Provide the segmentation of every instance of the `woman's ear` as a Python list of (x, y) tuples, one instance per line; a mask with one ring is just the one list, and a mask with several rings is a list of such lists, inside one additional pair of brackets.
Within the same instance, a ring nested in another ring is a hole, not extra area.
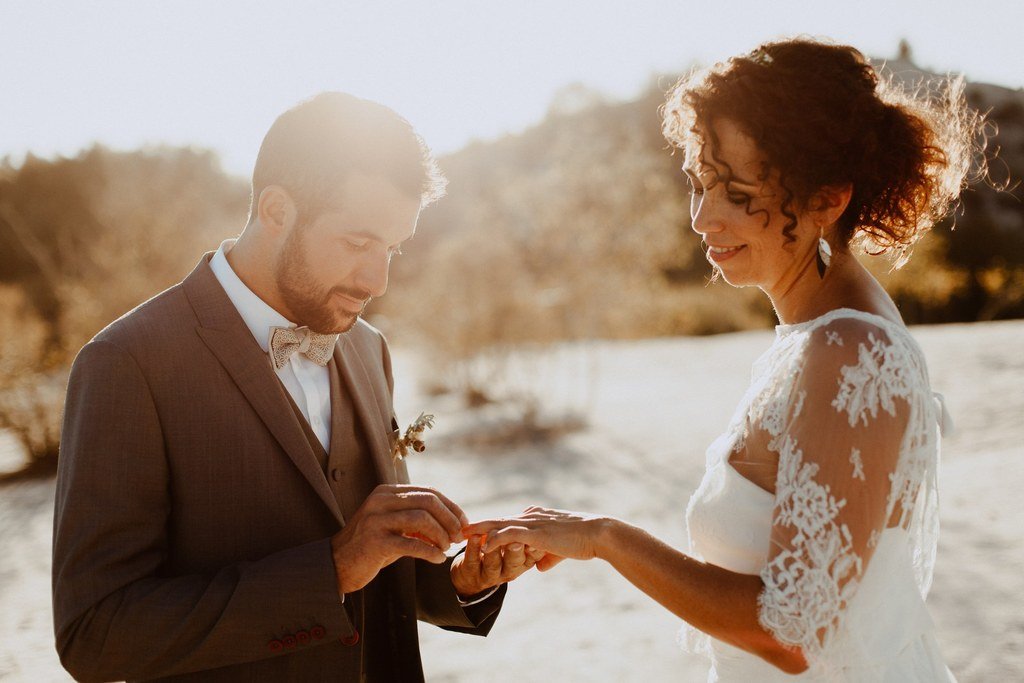
[(853, 187), (851, 182), (840, 185), (824, 186), (817, 191), (811, 198), (810, 209), (816, 218), (815, 223), (826, 226), (834, 224), (845, 211), (851, 199)]

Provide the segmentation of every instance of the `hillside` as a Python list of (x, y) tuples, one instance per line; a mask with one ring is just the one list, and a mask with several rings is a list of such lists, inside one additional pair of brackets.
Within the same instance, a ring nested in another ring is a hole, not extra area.
[[(396, 265), (395, 292), (377, 309), (436, 341), (462, 334), (466, 318), (473, 327), (466, 345), (509, 340), (535, 341), (582, 337), (625, 338), (666, 334), (699, 334), (770, 326), (775, 319), (758, 294), (734, 291), (722, 284), (705, 287), (710, 270), (689, 227), (688, 196), (678, 154), (673, 156), (661, 135), (658, 109), (673, 78), (661, 78), (634, 101), (616, 102), (570, 89), (574, 106), (553, 106), (546, 119), (528, 130), (490, 142), (478, 142), (440, 160), (450, 180), (449, 196), (423, 214), (411, 256)], [(922, 241), (909, 265), (893, 274), (880, 258), (872, 267), (894, 296), (909, 322), (952, 322), (1022, 317), (1024, 308), (1024, 190), (1015, 184), (1024, 177), (1024, 90), (970, 82), (966, 94), (971, 105), (988, 115), (990, 179), (967, 190), (957, 213)], [(914, 65), (906, 55), (878, 64), (899, 82), (909, 84), (937, 76)], [(995, 189), (1010, 182), (1011, 192)]]

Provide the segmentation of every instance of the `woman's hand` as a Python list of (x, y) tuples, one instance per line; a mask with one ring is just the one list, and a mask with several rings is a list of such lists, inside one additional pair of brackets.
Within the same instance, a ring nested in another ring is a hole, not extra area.
[(520, 516), (486, 520), (470, 524), (462, 530), (465, 535), (487, 534), (483, 547), (485, 552), (495, 548), (520, 543), (536, 551), (542, 551), (546, 554), (536, 564), (539, 571), (546, 571), (564, 559), (588, 560), (599, 556), (605, 533), (614, 521), (610, 518), (586, 513), (555, 510), (538, 507), (529, 507)]

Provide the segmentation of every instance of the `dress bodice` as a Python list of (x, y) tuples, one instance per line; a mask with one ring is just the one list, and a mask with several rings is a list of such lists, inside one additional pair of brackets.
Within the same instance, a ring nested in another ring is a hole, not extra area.
[[(935, 484), (938, 450), (937, 420), (942, 413), (931, 394), (922, 354), (904, 327), (870, 314), (842, 309), (800, 326), (779, 326), (775, 342), (754, 365), (752, 381), (726, 431), (708, 447), (705, 475), (685, 511), (692, 556), (738, 573), (759, 575), (765, 584), (757, 613), (762, 626), (784, 644), (800, 647), (811, 668), (796, 678), (783, 673), (762, 659), (685, 627), (683, 644), (712, 657), (711, 681), (916, 681), (953, 680), (941, 658), (924, 602), (934, 561), (937, 518)], [(732, 452), (767, 447), (778, 460), (774, 494), (747, 479), (729, 462)]]
[(714, 564), (739, 573), (758, 574), (767, 562), (774, 504), (774, 496), (738, 473), (727, 460), (730, 442), (727, 434), (718, 438), (709, 448), (709, 463), (699, 487), (690, 500), (686, 518), (689, 534), (691, 554), (699, 559), (714, 558)]

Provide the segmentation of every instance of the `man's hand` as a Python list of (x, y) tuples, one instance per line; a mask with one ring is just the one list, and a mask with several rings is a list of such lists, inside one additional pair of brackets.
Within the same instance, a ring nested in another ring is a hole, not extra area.
[(402, 557), (415, 557), (439, 564), (446, 560), (445, 552), (451, 544), (462, 539), (461, 529), (468, 521), (462, 510), (440, 492), (429, 488), (406, 485), (380, 485), (371, 493), (342, 530), (332, 537), (331, 544), (340, 595), (359, 590), (371, 581), (380, 570)]
[(482, 537), (478, 535), (469, 536), (465, 552), (454, 560), (451, 567), (451, 576), (454, 587), (461, 598), (465, 599), (503, 583), (513, 580), (531, 568), (543, 557), (544, 553), (525, 546), (520, 543), (513, 543), (503, 547), (496, 547), (486, 553), (481, 552)]

